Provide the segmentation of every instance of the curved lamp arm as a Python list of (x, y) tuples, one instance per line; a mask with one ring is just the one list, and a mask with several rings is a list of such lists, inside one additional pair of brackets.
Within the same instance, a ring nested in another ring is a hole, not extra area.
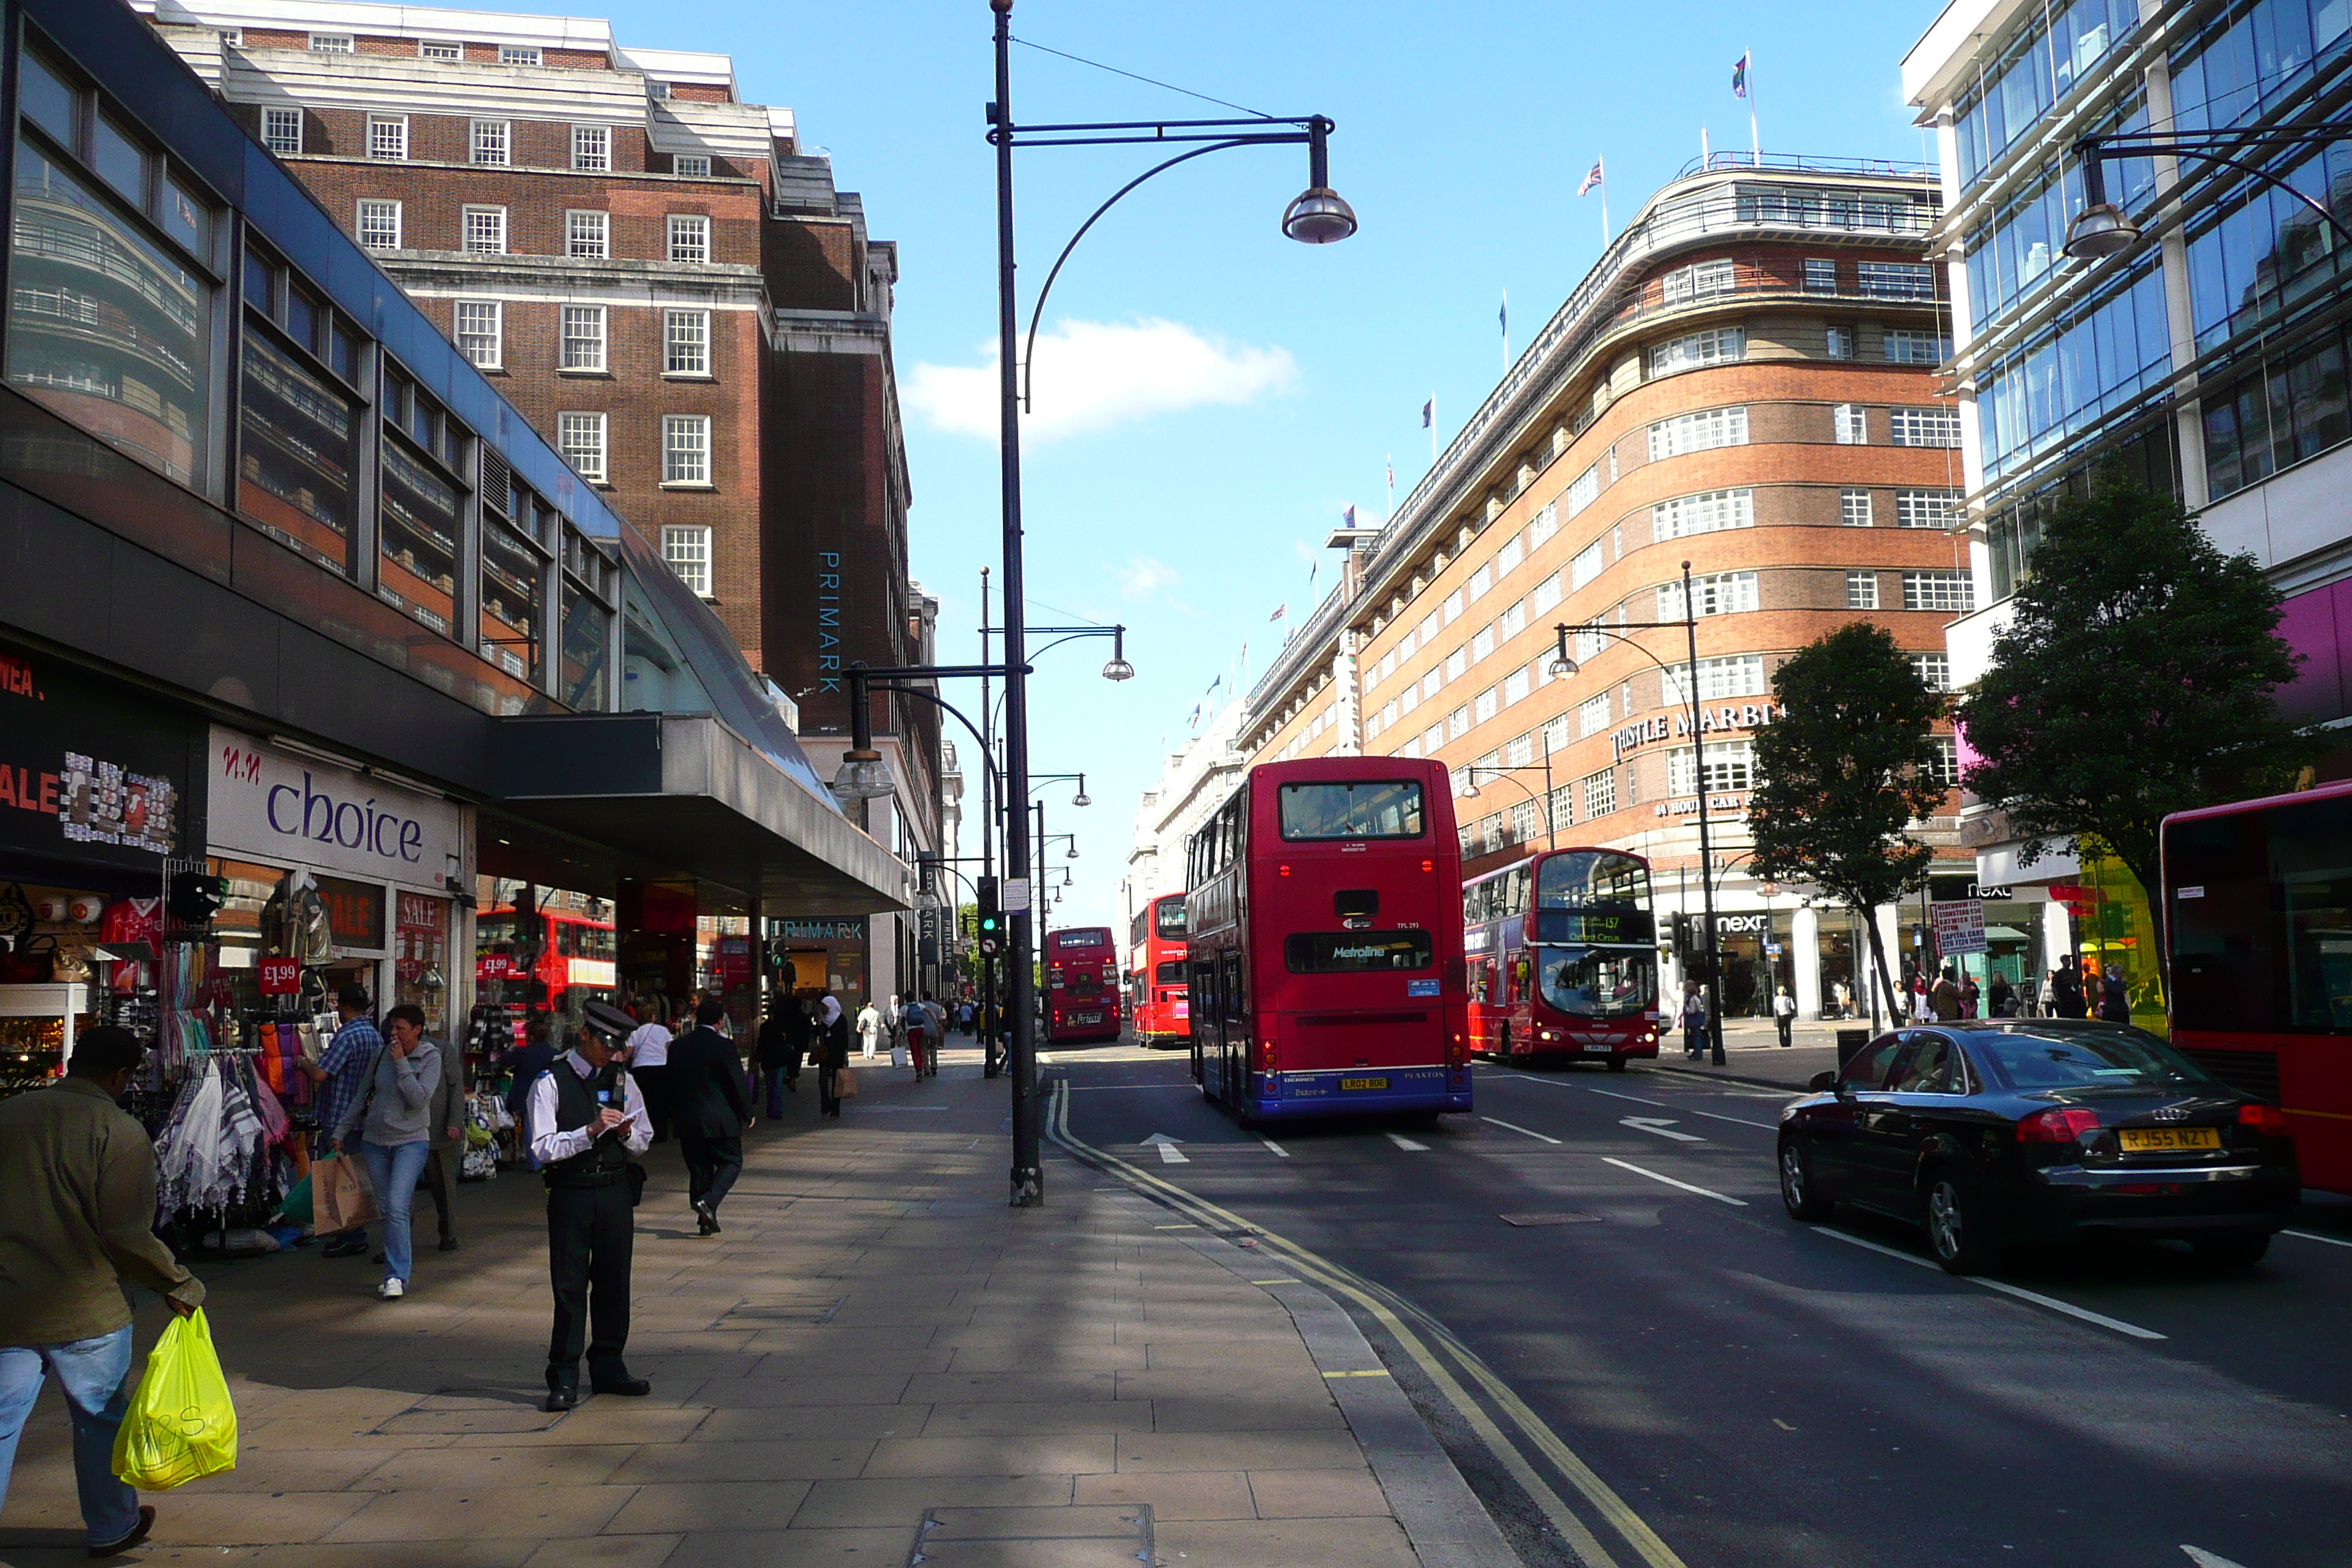
[(981, 756), (995, 784), (998, 799), (1003, 798), (1003, 779), (979, 731), (965, 715), (934, 693), (920, 688), (887, 682), (861, 682), (867, 690), (893, 691), (923, 699), (958, 720), (981, 745)]

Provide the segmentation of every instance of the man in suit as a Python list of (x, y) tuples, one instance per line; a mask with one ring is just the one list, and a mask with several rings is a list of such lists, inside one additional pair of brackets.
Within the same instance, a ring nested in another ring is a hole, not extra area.
[(689, 1197), (704, 1237), (720, 1232), (717, 1210), (742, 1169), (742, 1134), (754, 1120), (745, 1089), (743, 1067), (734, 1044), (714, 1027), (725, 1018), (724, 1003), (712, 996), (700, 1002), (695, 1013), (695, 1027), (671, 1042), (665, 1081), (673, 1131), (678, 1142), (689, 1178)]

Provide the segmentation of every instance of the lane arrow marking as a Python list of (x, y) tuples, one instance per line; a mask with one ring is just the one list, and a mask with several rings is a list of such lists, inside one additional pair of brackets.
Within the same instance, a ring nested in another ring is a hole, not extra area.
[(1706, 1142), (1703, 1137), (1672, 1130), (1677, 1119), (1665, 1119), (1643, 1117), (1628, 1117), (1621, 1119), (1620, 1124), (1667, 1139), (1685, 1142)]
[(2199, 1568), (2242, 1568), (2242, 1564), (2195, 1546), (2183, 1543), (2180, 1548)]
[(1157, 1132), (1141, 1142), (1143, 1146), (1157, 1146), (1162, 1163), (1168, 1164), (1189, 1163), (1189, 1158), (1181, 1152), (1179, 1147), (1182, 1141), (1172, 1138), (1164, 1133)]

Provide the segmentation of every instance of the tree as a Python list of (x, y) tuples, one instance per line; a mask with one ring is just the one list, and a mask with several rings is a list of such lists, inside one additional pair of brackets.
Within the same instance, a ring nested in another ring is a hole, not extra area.
[(1945, 706), (1884, 627), (1859, 622), (1839, 628), (1788, 658), (1775, 673), (1772, 688), (1780, 715), (1754, 739), (1757, 784), (1748, 803), (1754, 867), (1759, 878), (1817, 885), (1857, 913), (1865, 927), (1874, 973), (1894, 1017), (1900, 1016), (1874, 911), (1918, 883), (1933, 850), (1908, 835), (1909, 824), (1932, 814), (1946, 799), (1947, 786), (1932, 773), (1930, 730)]
[(2225, 555), (2176, 501), (2105, 472), (2086, 497), (2068, 498), (2049, 520), (2007, 628), (1994, 641), (1991, 664), (1958, 714), (1975, 759), (1962, 777), (1968, 789), (2010, 815), (2028, 865), (2055, 843), (2077, 852), (2086, 837), (2114, 851), (2148, 894), (2157, 958), (2168, 983), (2158, 851), (2159, 824), (2171, 812), (2284, 789), (2322, 748), (2279, 710), (2274, 692), (2294, 679), (2299, 658), (2274, 635), (2282, 598), (2251, 555)]

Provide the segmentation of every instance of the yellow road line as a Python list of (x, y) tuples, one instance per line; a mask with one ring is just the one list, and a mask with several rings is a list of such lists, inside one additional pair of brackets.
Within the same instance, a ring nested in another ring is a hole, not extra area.
[[(1305, 1247), (1075, 1137), (1068, 1129), (1067, 1080), (1057, 1079), (1048, 1124), (1057, 1141), (1120, 1175), (1132, 1185), (1161, 1196), (1183, 1212), (1199, 1213), (1220, 1228), (1255, 1232), (1263, 1247), (1279, 1247), (1303, 1274), (1360, 1305), (1381, 1323), (1592, 1568), (1617, 1568), (1615, 1561), (1440, 1359), (1374, 1292), (1369, 1282)], [(1447, 1335), (1452, 1354), (1528, 1439), (1651, 1568), (1686, 1568), (1678, 1555), (1473, 1352)]]

